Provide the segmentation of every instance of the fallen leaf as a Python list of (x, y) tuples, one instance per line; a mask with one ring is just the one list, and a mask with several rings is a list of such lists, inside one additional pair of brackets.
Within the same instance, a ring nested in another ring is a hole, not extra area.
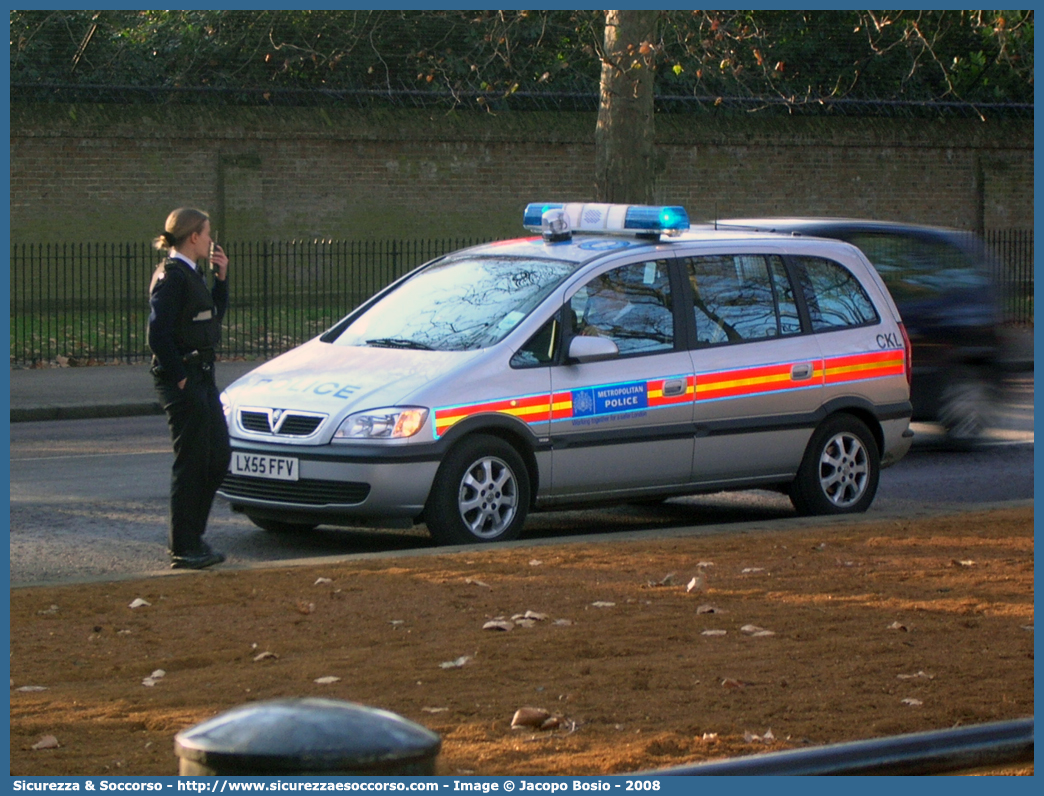
[(36, 612), (40, 615), (47, 615), (57, 613), (59, 610), (59, 606), (53, 604), (47, 609)]
[(525, 628), (530, 628), (536, 626), (536, 621), (531, 619), (522, 618), (518, 618), (513, 620), (517, 626)]
[(572, 620), (566, 619), (558, 619), (553, 622), (553, 625), (558, 626), (570, 626), (573, 624)]
[(300, 600), (296, 602), (296, 610), (300, 613), (306, 615), (313, 613), (315, 610), (315, 604), (310, 602)]
[(748, 567), (741, 570), (741, 574), (750, 574), (763, 572), (765, 571), (763, 567)]
[(462, 656), (452, 661), (443, 662), (439, 664), (440, 668), (444, 669), (461, 668), (472, 659), (471, 656)]
[(314, 683), (322, 685), (332, 684), (337, 682), (341, 680), (341, 678), (336, 676), (324, 676), (318, 678), (314, 680)]
[(775, 740), (775, 737), (773, 733), (770, 727), (762, 737), (763, 740), (767, 743)]
[(617, 604), (614, 602), (601, 601), (597, 601), (590, 604), (594, 607), (603, 608), (613, 607)]
[(540, 728), (543, 723), (551, 718), (551, 714), (544, 709), (529, 707), (518, 708), (513, 717), (511, 724), (512, 729), (524, 727)]
[(506, 620), (492, 620), (485, 623), (482, 629), (487, 630), (508, 631), (514, 628), (514, 623)]
[(33, 750), (40, 750), (57, 748), (61, 747), (56, 737), (52, 735), (45, 735), (35, 744), (30, 748)]
[(151, 606), (151, 603), (141, 598), (136, 598), (128, 605), (132, 609)]
[(706, 742), (717, 742), (718, 738), (718, 733), (713, 733), (705, 732), (702, 736), (702, 740)]
[(279, 658), (278, 654), (270, 651), (264, 651), (255, 656), (253, 659), (254, 662), (259, 662), (267, 660), (275, 660)]
[(667, 586), (673, 584), (674, 579), (676, 574), (675, 572), (670, 572), (662, 578), (659, 582), (658, 586)]
[(465, 582), (466, 584), (479, 586), (484, 588), (491, 589), (489, 585), (482, 581), (477, 579), (467, 578)]
[(923, 705), (923, 701), (913, 698), (906, 698), (902, 700), (902, 704), (912, 707), (919, 707)]
[(332, 579), (324, 577), (319, 577), (313, 585), (329, 584), (333, 582)]
[(951, 562), (951, 566), (969, 567), (973, 566), (977, 563), (975, 561), (970, 559), (962, 560), (953, 559)]
[(695, 591), (699, 591), (703, 589), (705, 580), (703, 572), (700, 572), (691, 579), (686, 588), (686, 593), (691, 593)]
[(699, 614), (717, 614), (722, 613), (719, 609), (714, 606), (710, 604), (702, 604), (697, 607), (696, 612), (699, 616)]
[(740, 681), (733, 678), (723, 678), (722, 682), (722, 686), (727, 689), (733, 690), (734, 689), (741, 689), (745, 687), (744, 683)]
[(152, 672), (150, 676), (154, 679), (162, 679), (166, 674), (165, 670), (157, 669)]
[(904, 625), (897, 621), (888, 626), (888, 629), (900, 631), (904, 632), (908, 632), (908, 627)]
[(697, 568), (702, 568), (714, 566), (714, 562), (710, 561), (701, 561), (696, 564)]
[(532, 566), (540, 566), (544, 563), (543, 562), (539, 560), (534, 559), (529, 561), (529, 565)]
[(443, 707), (422, 707), (421, 710), (428, 713), (435, 714), (449, 711), (449, 708)]
[(20, 692), (38, 692), (48, 690), (47, 687), (42, 686), (30, 685), (26, 685), (28, 686), (23, 686), (16, 689)]
[(405, 620), (389, 620), (389, 623), (394, 626), (396, 626), (401, 625), (405, 623)]
[(770, 631), (755, 625), (748, 624), (741, 627), (741, 632), (754, 637), (762, 637), (775, 635), (773, 631)]
[(727, 634), (727, 630), (718, 629), (710, 629), (702, 631), (701, 635), (715, 637), (724, 636)]
[(539, 727), (540, 730), (548, 730), (557, 729), (560, 725), (560, 718), (553, 716), (551, 716), (542, 723)]
[(935, 676), (927, 674), (923, 671), (919, 671), (915, 674), (901, 674), (897, 675), (897, 679), (903, 680), (922, 679), (933, 680)]
[(535, 612), (528, 609), (523, 616), (523, 618), (538, 621), (544, 621), (548, 619), (548, 615), (543, 613)]

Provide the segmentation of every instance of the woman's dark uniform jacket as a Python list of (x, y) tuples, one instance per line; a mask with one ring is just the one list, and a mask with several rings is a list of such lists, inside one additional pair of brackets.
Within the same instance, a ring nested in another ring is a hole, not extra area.
[[(213, 373), (214, 349), (220, 339), (220, 326), (228, 306), (227, 281), (216, 280), (212, 289), (208, 289), (205, 277), (185, 261), (171, 257), (162, 264), (151, 289), (148, 343), (153, 353), (153, 373), (156, 388), (168, 417), (175, 457), (172, 473), (169, 548), (175, 559), (196, 557), (209, 553), (202, 540), (213, 499), (229, 465), (230, 453), (227, 429)], [(184, 389), (177, 387), (182, 378), (187, 380)]]

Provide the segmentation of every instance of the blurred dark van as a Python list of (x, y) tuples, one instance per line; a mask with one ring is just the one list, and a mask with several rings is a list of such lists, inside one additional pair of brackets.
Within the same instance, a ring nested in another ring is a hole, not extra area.
[(913, 420), (940, 423), (953, 443), (975, 442), (989, 426), (1002, 374), (999, 361), (1002, 346), (1000, 293), (991, 275), (990, 256), (981, 238), (971, 232), (928, 226), (867, 220), (820, 218), (745, 218), (716, 221), (718, 227), (738, 227), (843, 240), (860, 248), (882, 276), (898, 307), (913, 346), (913, 373), (911, 389)]

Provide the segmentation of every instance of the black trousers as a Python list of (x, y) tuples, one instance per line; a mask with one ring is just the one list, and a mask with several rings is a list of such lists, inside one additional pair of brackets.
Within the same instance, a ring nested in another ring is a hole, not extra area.
[(201, 541), (216, 492), (225, 476), (231, 457), (228, 433), (212, 366), (189, 365), (187, 369), (187, 381), (183, 390), (177, 384), (161, 376), (154, 376), (155, 386), (168, 419), (175, 457), (172, 470), (168, 546), (173, 556), (193, 556), (201, 552)]

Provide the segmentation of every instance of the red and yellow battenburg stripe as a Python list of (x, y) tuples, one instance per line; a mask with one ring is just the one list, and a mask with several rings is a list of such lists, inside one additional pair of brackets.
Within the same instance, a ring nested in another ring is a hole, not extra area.
[(799, 380), (792, 379), (793, 363), (784, 363), (703, 374), (699, 374), (696, 380), (695, 397), (697, 401), (741, 397), (758, 394), (822, 385), (823, 361), (817, 361), (813, 364), (813, 372), (811, 377)]
[[(702, 401), (727, 399), (842, 383), (905, 375), (905, 358), (903, 350), (897, 349), (840, 356), (812, 362), (812, 376), (794, 380), (792, 373), (796, 363), (783, 363), (691, 375), (660, 378), (645, 381), (646, 405), (649, 409)], [(528, 424), (574, 418), (574, 391), (561, 391), (551, 395), (540, 394), (438, 408), (434, 412), (434, 434), (437, 439), (458, 422), (472, 416), (487, 413), (501, 413), (515, 417)], [(681, 380), (685, 380), (685, 390), (675, 395), (664, 395), (666, 383)], [(610, 389), (620, 385), (607, 384), (582, 388), (576, 392), (586, 392)]]
[(439, 408), (435, 410), (434, 431), (436, 437), (441, 436), (454, 424), (470, 416), (486, 413), (501, 413), (517, 417), (526, 423), (545, 422), (549, 420), (551, 415), (551, 403), (547, 394), (538, 394), (529, 396), (510, 398), (481, 403)]
[[(648, 406), (653, 407), (666, 406), (693, 402), (695, 393), (695, 377), (690, 375), (686, 377), (670, 377), (662, 379), (651, 380), (646, 383)], [(664, 389), (667, 382), (676, 381), (685, 378), (685, 390), (677, 395), (664, 395)]]
[(905, 376), (905, 353), (901, 348), (868, 353), (864, 353), (827, 359), (825, 363), (824, 384), (831, 384), (879, 378), (889, 376)]
[[(508, 414), (528, 423), (546, 422), (550, 420), (569, 419), (573, 417), (573, 391), (565, 391), (547, 395), (536, 395), (435, 409), (434, 433), (437, 439), (457, 422), (474, 415), (493, 412)], [(695, 389), (695, 378), (691, 375), (660, 378), (645, 381), (646, 397), (646, 408), (656, 408), (692, 402)], [(664, 395), (665, 383), (683, 379), (686, 388), (677, 395)], [(583, 388), (586, 392), (612, 388), (617, 385), (608, 384)]]
[(695, 400), (700, 401), (742, 397), (795, 389), (905, 375), (905, 358), (902, 349), (853, 354), (814, 361), (812, 375), (802, 379), (794, 379), (792, 374), (795, 363), (782, 363), (755, 367), (697, 374)]

